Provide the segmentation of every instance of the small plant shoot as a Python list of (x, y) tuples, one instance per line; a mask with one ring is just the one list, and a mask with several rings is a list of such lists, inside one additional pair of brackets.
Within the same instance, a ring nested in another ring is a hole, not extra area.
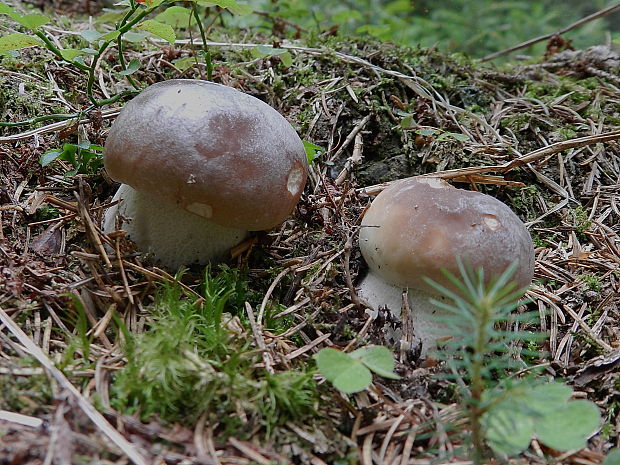
[(103, 165), (103, 147), (92, 143), (85, 141), (78, 144), (64, 144), (62, 149), (54, 149), (46, 152), (39, 158), (39, 163), (44, 167), (55, 161), (60, 160), (68, 162), (73, 166), (73, 170), (68, 171), (65, 176), (69, 177), (78, 174), (95, 174)]
[(522, 331), (510, 331), (510, 324), (532, 322), (536, 315), (526, 312), (516, 314), (512, 311), (519, 307), (522, 290), (516, 290), (511, 278), (514, 266), (487, 283), (482, 269), (474, 271), (459, 262), (460, 277), (445, 273), (458, 291), (449, 290), (429, 280), (429, 284), (449, 300), (433, 303), (449, 313), (445, 319), (450, 337), (442, 349), (435, 354), (437, 358), (445, 360), (452, 371), (450, 377), (459, 382), (464, 412), (470, 421), (473, 463), (482, 464), (485, 457), (487, 444), (498, 456), (515, 456), (528, 448), (532, 438), (555, 450), (564, 451), (583, 448), (587, 440), (601, 424), (600, 414), (595, 404), (586, 400), (570, 400), (573, 389), (559, 382), (544, 383), (534, 377), (512, 378), (516, 372), (525, 368), (509, 355), (512, 342), (540, 340), (540, 335)]

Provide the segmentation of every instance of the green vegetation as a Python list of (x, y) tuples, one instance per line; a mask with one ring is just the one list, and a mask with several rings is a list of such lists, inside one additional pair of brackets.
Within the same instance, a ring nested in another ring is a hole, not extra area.
[[(578, 276), (581, 286), (567, 286), (564, 248), (573, 230), (591, 251), (606, 245), (592, 241), (591, 198), (573, 191), (583, 205), (551, 214), (532, 228), (533, 239), (546, 263), (537, 271), (538, 307), (519, 301), (508, 273), (485, 287), (480, 273), (462, 270), (459, 296), (440, 289), (450, 301), (437, 304), (455, 315), (447, 320), (453, 337), (428, 361), (403, 351), (396, 381), (394, 356), (386, 346), (368, 345), (345, 353), (366, 323), (364, 312), (352, 304), (340, 255), (346, 234), (353, 235), (367, 199), (359, 188), (366, 180), (357, 172), (350, 185), (328, 183), (341, 160), (331, 158), (363, 117), (370, 116), (359, 133), (364, 162), (382, 157), (390, 170), (382, 181), (439, 169), (504, 163), (541, 145), (534, 132), (549, 141), (569, 140), (590, 130), (552, 111), (548, 119), (510, 103), (524, 95), (548, 103), (570, 92), (562, 104), (584, 118), (593, 113), (600, 124), (616, 121), (618, 106), (598, 76), (586, 79), (549, 72), (550, 80), (492, 81), (467, 56), (444, 56), (436, 51), (402, 46), (423, 44), (478, 57), (562, 26), (604, 5), (599, 0), (554, 14), (559, 2), (444, 2), (368, 1), (336, 3), (325, 0), (188, 2), (124, 0), (94, 18), (84, 30), (65, 18), (22, 11), (0, 2), (0, 12), (14, 30), (0, 40), (1, 64), (15, 74), (44, 76), (18, 90), (9, 73), (0, 79), (0, 108), (4, 127), (33, 126), (69, 118), (81, 136), (45, 134), (35, 144), (16, 143), (2, 168), (31, 161), (32, 176), (7, 176), (3, 196), (3, 248), (15, 242), (20, 262), (6, 269), (8, 285), (24, 288), (29, 300), (57, 304), (55, 291), (69, 286), (62, 273), (81, 279), (78, 290), (93, 299), (85, 304), (76, 298), (49, 307), (58, 314), (63, 330), (54, 319), (50, 357), (99, 409), (108, 387), (112, 409), (166, 427), (177, 422), (191, 430), (202, 420), (212, 426), (219, 453), (229, 447), (228, 436), (254, 442), (257, 446), (288, 441), (291, 425), (317, 428), (318, 457), (329, 463), (356, 463), (361, 444), (374, 454), (388, 446), (384, 430), (355, 438), (353, 431), (387, 424), (425, 395), (443, 416), (443, 402), (456, 402), (460, 415), (446, 433), (456, 459), (470, 454), (478, 464), (494, 455), (501, 459), (525, 452), (533, 438), (554, 450), (580, 449), (601, 421), (592, 402), (571, 399), (572, 390), (536, 368), (549, 359), (535, 314), (525, 312), (527, 306), (543, 313), (554, 302), (592, 299), (582, 319), (590, 328), (607, 309), (597, 305), (620, 274), (593, 267)], [(97, 119), (100, 108), (121, 103), (151, 82), (171, 77), (213, 78), (281, 105), (287, 117), (314, 141), (304, 143), (316, 179), (298, 211), (277, 233), (257, 234), (255, 248), (237, 260), (241, 269), (252, 269), (251, 277), (227, 267), (158, 287), (158, 272), (136, 260), (131, 247), (125, 257), (131, 267), (98, 268), (92, 256), (100, 251), (84, 238), (84, 225), (69, 208), (75, 200), (71, 179), (48, 175), (56, 165), (93, 178), (90, 211), (98, 216), (113, 187), (101, 176), (103, 137), (109, 121)], [(29, 375), (1, 376), (2, 408), (38, 415), (50, 413), (54, 387), (26, 356), (21, 362)], [(501, 195), (524, 220), (535, 220), (559, 199), (524, 166), (506, 173), (505, 180), (528, 184), (522, 188), (471, 180), (480, 189)], [(391, 430), (389, 450), (401, 450), (410, 430), (414, 438), (412, 457), (439, 461), (432, 412), (417, 432), (407, 409), (402, 429)], [(70, 258), (39, 256), (26, 267), (28, 240), (48, 225), (31, 224), (56, 219)], [(568, 318), (557, 324), (559, 333), (572, 341), (561, 347), (584, 360), (606, 352)], [(506, 144), (486, 138), (469, 115), (444, 112), (439, 96), (494, 123)], [(386, 70), (397, 70), (430, 82), (439, 100), (423, 98)], [(302, 268), (282, 276), (265, 306), (258, 331), (245, 303), (257, 309), (265, 292), (291, 262)], [(611, 21), (602, 20), (570, 34), (580, 46), (596, 43)], [(363, 343), (391, 345), (384, 330), (398, 328), (398, 322), (371, 322)], [(575, 152), (565, 165), (575, 182), (583, 178), (584, 153)], [(354, 284), (365, 270), (354, 242), (347, 267)], [(618, 407), (608, 404), (602, 438), (612, 436)], [(551, 179), (557, 174), (552, 155), (532, 165)], [(303, 454), (312, 447), (294, 436), (296, 464), (313, 462)], [(203, 40), (253, 43), (247, 47), (204, 47)], [(22, 212), (38, 201), (40, 192), (57, 198), (30, 214)], [(613, 167), (601, 156), (599, 174), (618, 179)], [(299, 39), (297, 44), (320, 51), (286, 49), (286, 39)], [(20, 324), (32, 325), (33, 313), (16, 311)], [(53, 87), (43, 73), (60, 63)], [(495, 116), (496, 95), (511, 95)], [(367, 393), (373, 374), (386, 379)], [(598, 387), (587, 394), (605, 406)], [(343, 160), (358, 141), (353, 137), (341, 156)], [(139, 302), (124, 309), (129, 291)], [(100, 331), (102, 320), (116, 311), (112, 322)], [(27, 282), (40, 277), (57, 288)], [(371, 63), (352, 64), (344, 53)], [(340, 437), (323, 439), (335, 425)], [(21, 221), (29, 230), (10, 235)], [(124, 326), (138, 312), (139, 325)], [(167, 439), (163, 434), (153, 441), (159, 448)], [(241, 36), (233, 32), (234, 26), (248, 27)], [(267, 335), (267, 349), (255, 336)], [(542, 53), (542, 44), (527, 53)], [(53, 20), (58, 29), (43, 28)], [(36, 309), (46, 318), (47, 306)], [(22, 186), (16, 196), (10, 186)]]
[(85, 141), (78, 144), (64, 144), (61, 150), (55, 149), (45, 152), (40, 158), (39, 163), (44, 167), (56, 160), (61, 160), (70, 163), (73, 168), (64, 174), (68, 177), (78, 174), (96, 174), (103, 165), (103, 147)]
[[(460, 264), (461, 278), (446, 274), (459, 293), (453, 292), (431, 281), (428, 282), (443, 295), (449, 298), (448, 302), (434, 301), (436, 305), (449, 313), (444, 322), (450, 327), (446, 334), (451, 337), (435, 355), (446, 362), (451, 369), (449, 377), (457, 381), (463, 410), (469, 421), (473, 461), (477, 464), (483, 463), (488, 445), (496, 454), (514, 456), (527, 449), (533, 437), (553, 448), (564, 451), (583, 447), (587, 439), (600, 424), (600, 415), (594, 403), (585, 400), (569, 401), (573, 389), (558, 382), (545, 383), (543, 378), (530, 375), (519, 377), (515, 373), (532, 371), (518, 355), (533, 355), (520, 345), (524, 342), (533, 348), (532, 342), (542, 339), (540, 333), (510, 330), (510, 325), (517, 323), (527, 325), (537, 317), (532, 313), (514, 313), (523, 292), (510, 279), (514, 271), (514, 266), (485, 286), (483, 270), (472, 271)], [(558, 425), (571, 425), (559, 429)]]
[(391, 352), (385, 346), (365, 346), (350, 353), (346, 353), (332, 348), (324, 348), (315, 355), (316, 362), (320, 373), (339, 390), (345, 393), (354, 393), (367, 389), (372, 380), (371, 372), (388, 379), (399, 379), (399, 376), (393, 372), (395, 363)]
[(127, 364), (117, 375), (113, 385), (113, 406), (121, 411), (139, 413), (145, 420), (155, 415), (170, 421), (195, 421), (204, 414), (213, 423), (219, 422), (229, 432), (251, 431), (257, 426), (262, 426), (268, 431), (290, 419), (301, 419), (312, 412), (318, 398), (311, 371), (301, 369), (272, 372), (260, 366), (262, 351), (256, 349), (244, 308), (248, 296), (244, 289), (244, 281), (237, 271), (223, 268), (216, 275), (207, 270), (200, 297), (184, 293), (178, 283), (164, 286), (150, 309), (152, 316), (147, 332), (137, 335), (130, 334), (117, 319), (124, 336)]
[[(269, 12), (273, 18), (282, 18), (313, 31), (320, 32), (335, 27), (344, 36), (354, 33), (372, 35), (382, 40), (415, 46), (436, 47), (445, 52), (460, 52), (479, 57), (501, 50), (545, 33), (552, 33), (604, 7), (608, 2), (600, 0), (590, 2), (570, 1), (570, 6), (558, 0), (518, 2), (485, 0), (474, 2), (463, 0), (452, 0), (441, 2), (395, 0), (342, 2), (335, 4), (327, 0), (314, 1), (302, 0), (292, 0), (273, 2), (266, 0), (255, 0), (250, 2), (253, 8)], [(613, 27), (613, 19), (602, 19), (565, 35), (578, 47), (586, 47), (604, 42), (605, 31)], [(539, 44), (525, 52), (538, 54), (543, 51), (544, 44)], [(263, 27), (268, 28), (270, 24), (265, 22)]]
[(596, 292), (600, 292), (601, 290), (601, 284), (600, 280), (597, 275), (587, 273), (579, 276), (579, 277), (586, 285), (589, 289)]

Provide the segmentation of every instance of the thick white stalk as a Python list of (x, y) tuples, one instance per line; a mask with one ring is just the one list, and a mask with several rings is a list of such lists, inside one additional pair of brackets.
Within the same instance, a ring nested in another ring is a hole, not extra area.
[(169, 204), (163, 203), (135, 190), (128, 185), (122, 184), (113, 199), (120, 201), (117, 205), (108, 209), (104, 218), (103, 230), (106, 234), (116, 230), (116, 217), (120, 218), (121, 228), (127, 232), (130, 239), (136, 243), (140, 251), (153, 254), (164, 267), (175, 270), (183, 265), (202, 264), (224, 260), (228, 250), (241, 242), (248, 235), (246, 231), (221, 226), (201, 217), (177, 208)]
[[(407, 289), (410, 314), (410, 326), (414, 344), (422, 342), (422, 354), (426, 354), (428, 350), (436, 348), (438, 340), (445, 337), (447, 333), (447, 326), (440, 319), (446, 316), (446, 312), (432, 304), (431, 300), (443, 300), (443, 297), (412, 289)], [(405, 289), (387, 283), (375, 273), (369, 272), (360, 284), (358, 295), (374, 308), (368, 312), (372, 318), (376, 318), (380, 308), (387, 308), (395, 317), (400, 320), (403, 302), (402, 296)]]

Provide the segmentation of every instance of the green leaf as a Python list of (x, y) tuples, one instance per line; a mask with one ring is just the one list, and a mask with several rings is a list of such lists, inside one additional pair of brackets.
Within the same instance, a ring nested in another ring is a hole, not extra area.
[(50, 18), (44, 15), (32, 14), (28, 15), (22, 16), (16, 19), (14, 18), (19, 24), (25, 27), (33, 30), (49, 22)]
[(58, 159), (66, 161), (70, 163), (76, 168), (78, 164), (76, 157), (76, 153), (78, 149), (78, 146), (74, 144), (64, 144), (62, 150), (59, 155)]
[(303, 143), (305, 150), (308, 162), (308, 164), (312, 164), (314, 160), (320, 156), (321, 154), (325, 152), (325, 149), (315, 144), (311, 143), (307, 141), (303, 141)]
[(172, 45), (176, 39), (176, 35), (172, 27), (166, 24), (161, 23), (155, 20), (149, 19), (138, 25), (137, 28), (144, 30), (150, 33), (167, 41)]
[(332, 348), (324, 348), (317, 353), (314, 357), (320, 372), (328, 381), (332, 382), (345, 370), (350, 367), (353, 361), (349, 355), (339, 350)]
[(130, 75), (134, 73), (139, 69), (140, 65), (140, 61), (136, 59), (132, 59), (126, 69), (119, 72), (119, 75), (124, 75), (122, 76)]
[(494, 408), (483, 415), (482, 420), (485, 430), (485, 436), (489, 446), (497, 453), (509, 456), (513, 456), (518, 454), (525, 450), (529, 445), (534, 432), (534, 421), (531, 416), (518, 409), (502, 408)]
[(123, 35), (123, 39), (130, 42), (140, 42), (144, 40), (148, 35), (149, 34), (143, 33), (139, 33), (131, 31), (129, 31)]
[(572, 388), (562, 383), (552, 382), (532, 387), (524, 392), (524, 400), (526, 407), (539, 414), (545, 414), (548, 412), (553, 411), (566, 405), (572, 394)]
[(192, 13), (190, 9), (184, 7), (178, 6), (171, 6), (156, 16), (155, 19), (160, 22), (177, 28), (182, 27), (187, 27)]
[(77, 57), (81, 55), (84, 55), (85, 52), (81, 50), (77, 49), (60, 49), (59, 51), (62, 58), (68, 61), (72, 61)]
[(355, 359), (350, 355), (333, 348), (325, 348), (318, 352), (315, 356), (316, 361), (319, 372), (339, 390), (346, 393), (352, 393), (361, 391), (367, 388), (372, 380), (372, 376), (369, 370), (359, 361)]
[(343, 392), (348, 394), (362, 391), (368, 387), (372, 381), (372, 376), (369, 370), (360, 363), (353, 363), (340, 374), (333, 382), (335, 388)]
[(284, 66), (289, 67), (292, 65), (292, 55), (285, 49), (269, 47), (262, 45), (258, 45), (252, 49), (253, 56), (259, 58), (271, 56), (279, 56)]
[(178, 68), (179, 70), (184, 71), (190, 68), (196, 63), (196, 59), (192, 57), (184, 57), (173, 60), (173, 62), (174, 66)]
[(44, 167), (48, 165), (57, 159), (58, 159), (62, 152), (58, 150), (54, 149), (56, 150), (51, 150), (41, 155), (39, 159), (39, 163), (40, 163), (42, 167)]
[(401, 128), (406, 129), (412, 128), (414, 125), (415, 121), (412, 115), (411, 114), (407, 114), (407, 116), (403, 117), (403, 118), (400, 123)]
[(289, 52), (285, 51), (285, 52), (279, 55), (280, 59), (281, 59), (282, 63), (285, 67), (289, 67), (292, 65), (293, 61), (292, 56)]
[(617, 449), (613, 449), (609, 452), (602, 465), (620, 465), (620, 449), (616, 448)]
[(41, 42), (35, 37), (20, 33), (12, 33), (5, 36), (0, 37), (0, 53), (6, 52), (12, 50), (17, 50), (25, 48), (34, 46), (41, 45)]
[(8, 5), (4, 3), (0, 3), (0, 14), (5, 14), (11, 17), (11, 18), (18, 17), (20, 16), (18, 12)]
[(360, 348), (351, 353), (351, 357), (359, 360), (369, 369), (380, 376), (391, 379), (401, 379), (394, 371), (393, 372), (395, 364), (393, 356), (391, 352), (387, 347), (375, 345)]
[(416, 131), (415, 132), (420, 135), (425, 137), (430, 136), (432, 136), (438, 133), (439, 131), (438, 129), (432, 128), (423, 128)]
[[(110, 41), (114, 40), (120, 35), (120, 31), (118, 30), (113, 30), (101, 36), (100, 39), (106, 41)], [(129, 32), (124, 35), (125, 39), (127, 35), (131, 33)]]
[(234, 0), (218, 0), (214, 1), (210, 0), (193, 0), (200, 4), (204, 5), (208, 7), (214, 6), (218, 6), (221, 8), (229, 10), (231, 13), (242, 16), (247, 15), (253, 12), (253, 10), (251, 6), (245, 3), (241, 3)]
[(252, 49), (252, 53), (254, 57), (264, 57), (271, 56), (273, 48), (263, 45), (258, 45)]
[(85, 54), (84, 50), (72, 49), (61, 49), (60, 52), (61, 56), (66, 60), (71, 61), (75, 59), (78, 56)]
[(459, 133), (447, 132), (446, 134), (451, 137), (460, 142), (465, 142), (469, 140), (469, 136), (465, 135), (466, 134)]
[(584, 448), (588, 437), (593, 434), (600, 425), (601, 418), (600, 413), (597, 407), (594, 403), (587, 400), (576, 400), (568, 402), (562, 407), (551, 410), (545, 414), (542, 418), (535, 422), (535, 431), (536, 435), (541, 442), (547, 446), (560, 451), (565, 451)]
[(89, 29), (80, 32), (80, 36), (90, 43), (94, 42), (100, 39), (105, 35), (93, 29)]
[(43, 25), (49, 22), (50, 18), (44, 15), (34, 14), (27, 15), (21, 16), (16, 10), (4, 3), (0, 3), (0, 14), (5, 14), (12, 18), (16, 22), (25, 27), (30, 29), (34, 29)]

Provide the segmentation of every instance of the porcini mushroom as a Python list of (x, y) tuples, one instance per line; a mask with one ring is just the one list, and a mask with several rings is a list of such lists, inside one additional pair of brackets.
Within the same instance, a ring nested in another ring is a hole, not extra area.
[(361, 252), (369, 267), (369, 274), (361, 281), (360, 296), (376, 310), (381, 307), (387, 307), (398, 317), (401, 307), (402, 291), (407, 288), (414, 335), (421, 341), (423, 352), (434, 345), (437, 338), (441, 336), (443, 327), (433, 315), (439, 310), (429, 302), (436, 292), (425, 280), (425, 277), (449, 289), (454, 289), (441, 270), (459, 275), (458, 264), (459, 260), (473, 269), (483, 268), (486, 278), (497, 277), (516, 262), (516, 269), (512, 278), (520, 289), (529, 285), (533, 277), (534, 265), (533, 243), (526, 227), (509, 207), (493, 197), (477, 192), (458, 189), (438, 178), (418, 177), (398, 181), (387, 188), (376, 197), (363, 217), (359, 238)]
[(113, 179), (123, 184), (113, 199), (120, 200), (118, 207), (109, 209), (104, 220), (104, 232), (115, 231), (115, 220), (118, 215), (123, 221), (123, 228), (142, 251), (152, 252), (165, 267), (176, 268), (182, 264), (203, 263), (221, 259), (228, 249), (242, 241), (247, 232), (270, 229), (283, 222), (294, 208), (304, 188), (308, 168), (304, 146), (296, 132), (283, 116), (261, 100), (226, 86), (205, 81), (181, 79), (162, 82), (150, 86), (125, 106), (112, 126), (105, 145), (104, 156), (106, 170)]

